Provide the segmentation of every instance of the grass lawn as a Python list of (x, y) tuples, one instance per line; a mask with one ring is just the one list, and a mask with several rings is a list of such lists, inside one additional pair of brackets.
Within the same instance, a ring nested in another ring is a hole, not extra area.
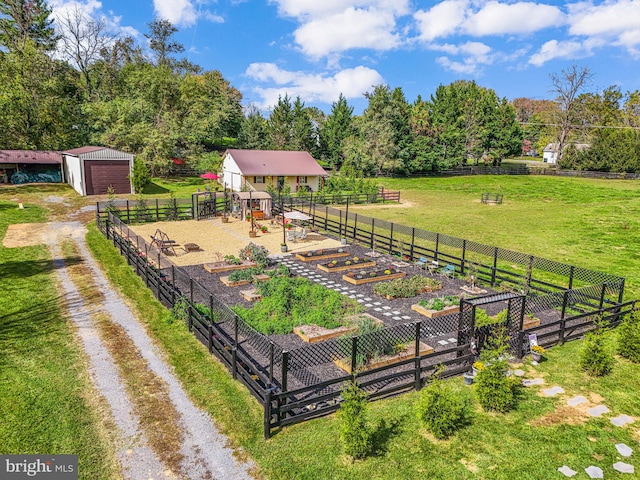
[[(506, 415), (483, 413), (474, 397), (473, 388), (464, 386), (461, 378), (451, 380), (475, 407), (473, 423), (447, 441), (436, 440), (419, 426), (414, 408), (419, 392), (370, 404), (370, 421), (376, 432), (376, 453), (369, 458), (352, 463), (342, 454), (336, 418), (332, 416), (285, 428), (267, 441), (262, 440), (262, 413), (258, 404), (180, 324), (169, 322), (165, 312), (122, 259), (98, 232), (93, 229), (88, 240), (111, 278), (140, 309), (194, 400), (214, 417), (221, 430), (256, 461), (265, 477), (272, 479), (410, 479), (427, 478), (450, 479), (536, 479), (558, 477), (557, 468), (565, 464), (580, 472), (589, 465), (602, 466), (606, 477), (615, 473), (611, 465), (620, 459), (640, 468), (637, 460), (619, 458), (614, 445), (622, 442), (637, 449), (640, 434), (637, 424), (621, 428), (612, 426), (608, 418), (593, 418), (566, 406), (566, 399), (580, 394), (611, 409), (610, 418), (622, 413), (640, 418), (640, 398), (637, 394), (640, 367), (619, 358), (611, 376), (593, 380), (577, 368), (581, 341), (551, 349), (538, 367), (524, 366), (530, 377), (544, 377), (546, 387), (561, 385), (567, 392), (558, 398), (541, 397), (539, 386), (523, 390), (518, 408)], [(638, 287), (638, 256), (631, 248), (637, 241), (638, 190), (635, 183), (529, 177), (470, 177), (447, 179), (388, 180), (385, 186), (402, 190), (403, 199), (411, 201), (418, 209), (393, 206), (356, 207), (360, 213), (535, 254), (629, 277), (629, 284)], [(490, 207), (479, 203), (481, 192), (497, 192), (505, 194), (505, 205)]]
[[(640, 252), (637, 247), (640, 242), (640, 181), (600, 180), (538, 176), (511, 176), (503, 175), (442, 178), (389, 179), (383, 181), (385, 187), (401, 190), (401, 200), (411, 202), (412, 208), (393, 206), (353, 206), (350, 211), (428, 230), (447, 234), (583, 267), (626, 277), (626, 298), (631, 299), (640, 298)], [(479, 202), (483, 192), (504, 194), (503, 205), (486, 205)]]
[(150, 183), (144, 188), (143, 193), (146, 197), (153, 198), (168, 198), (173, 191), (176, 198), (191, 198), (192, 194), (197, 192), (197, 190), (204, 191), (206, 185), (218, 185), (217, 183), (213, 183), (209, 180), (206, 180), (199, 177), (179, 177), (161, 178), (152, 178)]
[[(0, 246), (0, 360), (0, 454), (79, 454), (80, 479), (106, 479), (117, 478), (113, 454), (98, 413), (102, 407), (91, 387), (82, 350), (77, 342), (72, 324), (62, 316), (61, 310), (64, 305), (56, 290), (52, 260), (46, 246), (6, 248)], [(46, 221), (47, 212), (38, 206), (28, 204), (20, 210), (15, 202), (0, 201), (0, 238), (4, 237), (9, 224)]]

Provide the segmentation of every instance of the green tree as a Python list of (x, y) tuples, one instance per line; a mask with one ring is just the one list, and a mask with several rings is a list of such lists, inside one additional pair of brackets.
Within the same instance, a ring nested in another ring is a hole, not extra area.
[(341, 93), (337, 102), (332, 103), (331, 111), (319, 132), (320, 141), (323, 151), (321, 156), (331, 165), (338, 171), (344, 162), (344, 153), (343, 149), (345, 139), (355, 134), (353, 119), (353, 107), (349, 106), (345, 97)]
[(364, 458), (372, 451), (372, 433), (367, 421), (367, 407), (368, 407), (366, 394), (354, 380), (341, 393), (343, 400), (337, 413), (337, 416), (340, 423), (340, 435), (346, 454), (354, 458)]
[(317, 135), (308, 110), (298, 95), (293, 105), (291, 137), (291, 141), (288, 149), (305, 151), (310, 152), (314, 151), (317, 147)]
[(135, 158), (132, 173), (131, 181), (134, 188), (135, 193), (141, 194), (145, 186), (148, 185), (151, 179), (149, 172), (145, 164), (141, 159)]
[(23, 51), (30, 41), (38, 50), (50, 51), (54, 49), (58, 38), (52, 25), (53, 21), (50, 17), (52, 11), (44, 0), (5, 0), (0, 2), (0, 45), (11, 51)]
[(277, 150), (291, 150), (294, 118), (293, 109), (288, 94), (283, 98), (279, 96), (277, 104), (274, 107), (267, 122), (270, 148)]
[(240, 130), (238, 137), (238, 143), (241, 148), (263, 150), (269, 147), (267, 135), (267, 121), (255, 106), (250, 106), (246, 115), (241, 123)]

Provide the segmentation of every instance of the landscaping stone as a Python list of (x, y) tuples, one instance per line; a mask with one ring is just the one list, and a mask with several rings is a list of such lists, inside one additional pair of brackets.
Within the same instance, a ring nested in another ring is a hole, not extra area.
[(595, 417), (599, 417), (606, 413), (610, 412), (610, 411), (607, 406), (602, 405), (598, 405), (588, 410), (588, 414), (591, 416)]
[(551, 397), (560, 394), (564, 393), (565, 391), (562, 387), (558, 386), (557, 386), (552, 387), (547, 389), (544, 389), (542, 393), (546, 396)]
[(513, 371), (513, 374), (518, 377), (522, 377), (526, 374), (525, 373), (524, 371), (520, 369), (517, 369)]
[(614, 417), (610, 419), (611, 423), (617, 426), (622, 427), (626, 425), (634, 422), (633, 418), (629, 416), (624, 414), (621, 414), (616, 417)]
[(585, 469), (585, 471), (589, 476), (590, 478), (595, 479), (600, 479), (604, 478), (603, 471), (602, 469), (596, 466), (590, 466)]
[(572, 477), (576, 475), (577, 473), (577, 471), (573, 470), (569, 467), (565, 465), (563, 466), (558, 468), (558, 471), (567, 477)]
[(583, 404), (587, 402), (587, 399), (583, 396), (577, 396), (567, 400), (567, 405), (573, 407)]
[(632, 448), (626, 445), (627, 444), (620, 443), (622, 444), (616, 444), (615, 446), (619, 454), (623, 456), (624, 457), (630, 457), (633, 452)]
[(522, 381), (522, 385), (526, 387), (537, 385), (542, 385), (544, 382), (545, 381), (541, 378), (538, 378), (534, 379), (527, 379)]
[(616, 462), (613, 466), (614, 469), (619, 472), (623, 473), (627, 473), (631, 474), (635, 473), (635, 471), (634, 466), (623, 462)]

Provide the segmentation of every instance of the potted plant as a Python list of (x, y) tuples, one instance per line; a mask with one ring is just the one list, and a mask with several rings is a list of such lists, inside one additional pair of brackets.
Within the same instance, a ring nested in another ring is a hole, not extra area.
[(542, 356), (545, 352), (545, 348), (539, 345), (535, 345), (531, 347), (531, 351), (532, 359), (537, 362), (541, 361)]
[(485, 364), (481, 361), (475, 361), (472, 365), (472, 371), (474, 376), (478, 374), (478, 373), (486, 368)]
[(261, 232), (264, 234), (268, 232), (268, 229), (266, 225), (261, 225), (260, 228)]
[(466, 372), (463, 374), (464, 382), (466, 385), (470, 385), (473, 384), (474, 379), (474, 375), (473, 372)]
[(286, 243), (282, 243), (280, 244), (281, 250), (282, 253), (286, 253), (287, 251), (287, 247)]

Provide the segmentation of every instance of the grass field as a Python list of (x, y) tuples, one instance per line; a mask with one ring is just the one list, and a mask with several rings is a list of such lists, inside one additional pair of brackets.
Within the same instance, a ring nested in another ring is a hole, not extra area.
[[(465, 387), (460, 378), (452, 380), (461, 393), (475, 405), (472, 423), (447, 441), (435, 440), (417, 423), (415, 405), (419, 392), (370, 404), (370, 421), (376, 430), (374, 456), (353, 463), (343, 456), (334, 415), (283, 429), (267, 442), (262, 439), (262, 411), (257, 403), (181, 324), (168, 321), (167, 313), (105, 239), (92, 227), (87, 241), (111, 280), (138, 309), (194, 401), (211, 414), (223, 432), (254, 459), (266, 479), (533, 479), (560, 478), (557, 468), (565, 464), (581, 472), (589, 465), (602, 466), (606, 479), (616, 474), (611, 464), (623, 460), (640, 469), (639, 422), (627, 427), (613, 427), (608, 418), (623, 413), (640, 419), (640, 398), (637, 394), (640, 366), (618, 358), (612, 375), (598, 379), (588, 377), (578, 369), (579, 341), (549, 350), (546, 360), (534, 369), (527, 362), (524, 367), (530, 377), (543, 377), (546, 386), (561, 385), (567, 393), (555, 398), (542, 397), (538, 386), (523, 390), (518, 407), (506, 416), (482, 412), (470, 387)], [(639, 232), (640, 186), (637, 182), (531, 177), (478, 177), (396, 180), (384, 181), (386, 187), (402, 190), (402, 197), (415, 207), (395, 206), (356, 207), (359, 213), (537, 255), (628, 277), (628, 298), (639, 298), (640, 273), (637, 249)], [(575, 395), (584, 395), (593, 403), (604, 403), (612, 412), (603, 418), (590, 418), (581, 411), (567, 408), (565, 400)], [(22, 348), (24, 340), (10, 337), (1, 347), (15, 350), (15, 362), (21, 361), (30, 371), (32, 353)], [(504, 193), (505, 204), (497, 206), (482, 205), (479, 200), (482, 192)], [(621, 459), (613, 445), (623, 442), (637, 450), (629, 459)], [(54, 395), (47, 402), (59, 410), (66, 400)], [(14, 448), (35, 443), (21, 437), (13, 442)], [(0, 302), (2, 319), (11, 311), (8, 302)], [(33, 252), (21, 254), (17, 262), (29, 262)], [(1, 386), (3, 396), (18, 388)], [(42, 435), (35, 424), (31, 427), (35, 435)], [(23, 417), (27, 415), (29, 405), (22, 405)], [(34, 289), (36, 284), (27, 283), (22, 287)], [(13, 429), (0, 427), (0, 434)]]

